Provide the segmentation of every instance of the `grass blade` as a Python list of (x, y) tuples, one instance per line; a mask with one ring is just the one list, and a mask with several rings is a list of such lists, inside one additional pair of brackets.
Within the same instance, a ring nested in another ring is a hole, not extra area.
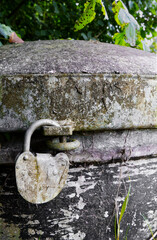
[(153, 232), (149, 224), (148, 220), (145, 216), (141, 214), (144, 219), (145, 220), (149, 230), (152, 236), (153, 240), (155, 240)]
[(127, 228), (127, 230), (124, 238), (123, 239), (123, 240), (127, 240), (127, 236), (130, 226), (130, 224)]
[(119, 220), (119, 225), (120, 223), (122, 218), (126, 210), (129, 199), (130, 191), (131, 190), (131, 186), (130, 186), (128, 191), (127, 196), (126, 196), (121, 209)]
[(115, 213), (115, 219), (114, 226), (115, 236), (115, 240), (117, 240), (117, 218)]

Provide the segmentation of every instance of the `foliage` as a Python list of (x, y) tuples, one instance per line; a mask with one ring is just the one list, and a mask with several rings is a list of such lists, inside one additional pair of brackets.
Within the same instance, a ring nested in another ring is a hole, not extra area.
[(112, 5), (113, 5), (113, 7), (112, 9), (115, 15), (115, 20), (120, 27), (122, 32), (120, 33), (115, 33), (113, 37), (114, 41), (115, 39), (115, 44), (117, 44), (125, 46), (137, 46), (137, 48), (143, 49), (144, 39), (142, 39), (142, 38), (139, 31), (140, 29), (140, 27), (138, 23), (135, 19), (128, 11), (128, 10), (122, 1), (117, 1), (119, 2), (114, 1)]
[(77, 22), (76, 20), (76, 23), (74, 27), (75, 32), (76, 31), (80, 30), (86, 26), (86, 25), (94, 20), (96, 14), (95, 9), (96, 3), (99, 3), (101, 6), (102, 13), (105, 15), (106, 19), (108, 19), (108, 16), (104, 5), (102, 1), (103, 0), (88, 0), (84, 5), (84, 11), (82, 15), (81, 16)]
[(122, 1), (117, 1), (119, 2), (114, 1), (112, 5), (113, 5), (113, 8), (112, 9), (115, 15), (115, 19), (117, 23), (121, 28), (122, 33), (115, 33), (113, 37), (114, 41), (115, 39), (115, 44), (117, 44), (125, 46), (129, 46), (138, 48), (146, 51), (150, 51), (150, 50), (146, 43), (144, 38), (142, 38), (140, 31), (140, 27), (138, 23), (134, 17), (128, 12), (128, 10)]
[[(30, 1), (32, 0), (14, 0), (14, 5), (12, 0), (1, 0), (0, 9), (0, 22), (8, 26), (16, 32), (21, 35), (22, 39), (32, 41), (30, 40), (47, 39), (66, 39), (70, 38), (75, 39), (82, 39), (86, 40), (95, 39), (100, 41), (113, 43), (118, 40), (112, 36), (116, 33), (122, 33), (125, 38), (123, 31), (121, 32), (121, 26), (116, 23), (112, 9), (112, 5), (113, 1), (109, 0), (92, 0), (96, 7), (92, 11), (91, 16), (95, 15), (94, 21), (91, 22), (78, 31), (74, 31), (74, 26), (76, 27), (75, 23), (80, 20), (82, 15), (86, 12), (84, 6), (86, 6), (86, 10), (91, 5), (89, 0), (69, 0), (71, 1), (63, 0), (46, 0), (42, 1), (38, 0)], [(151, 39), (156, 36), (155, 30), (156, 26), (155, 20), (156, 14), (156, 0), (128, 0), (130, 1), (123, 0), (123, 2), (127, 8), (129, 13), (136, 19), (140, 26), (139, 37)], [(121, 39), (120, 44), (125, 44), (120, 35), (115, 35)], [(108, 12), (109, 19), (104, 22), (104, 13), (107, 19), (107, 14)], [(139, 45), (139, 44), (136, 39), (136, 44)], [(84, 4), (88, 2), (88, 4)]]
[[(126, 46), (136, 47), (143, 50), (149, 51), (149, 49), (145, 43), (145, 41), (142, 37), (140, 33), (140, 27), (138, 23), (135, 18), (131, 15), (122, 0), (116, 0), (118, 1), (114, 1), (112, 5), (113, 5), (112, 12), (113, 10), (115, 20), (117, 24), (121, 27), (122, 32), (120, 33), (115, 33), (113, 37), (113, 40), (115, 40), (115, 44)], [(102, 1), (96, 0), (88, 0), (85, 4), (84, 11), (82, 15), (75, 25), (75, 30), (77, 31), (81, 29), (95, 18), (96, 13), (95, 10), (95, 6), (98, 1), (102, 6), (103, 12), (108, 18), (108, 17)]]
[(94, 0), (90, 0), (92, 1), (87, 1), (84, 5), (84, 11), (82, 15), (75, 25), (74, 27), (75, 31), (77, 31), (83, 28), (84, 28), (84, 26), (91, 22), (95, 17), (96, 13), (95, 11), (95, 7), (96, 1)]
[(134, 18), (128, 11), (126, 7), (121, 0), (117, 2), (117, 4), (115, 0), (113, 3), (113, 7), (112, 9), (115, 15), (115, 19), (117, 23), (121, 28), (122, 29), (122, 33), (115, 33), (113, 37), (114, 40), (115, 38), (115, 43), (117, 44), (121, 43), (122, 39), (124, 41), (121, 45), (126, 45), (130, 44), (131, 46), (135, 46), (137, 38), (136, 30), (137, 32), (140, 28), (139, 24), (137, 22)]
[[(0, 34), (5, 38), (2, 38), (2, 40), (6, 40), (10, 42), (11, 43), (23, 43), (23, 40), (19, 38), (15, 32), (8, 26), (7, 26), (4, 24), (0, 24)], [(1, 46), (3, 45), (1, 41), (0, 42), (0, 46)]]
[[(129, 199), (131, 187), (131, 184), (128, 191), (128, 192), (122, 205), (122, 206), (121, 210), (120, 215), (118, 220), (118, 211), (117, 214), (115, 216), (115, 222), (114, 226), (115, 234), (115, 240), (119, 240), (120, 238), (120, 226), (122, 219), (127, 207)], [(127, 240), (127, 236), (128, 228), (126, 232), (125, 240)]]
[(6, 24), (0, 24), (0, 33), (3, 37), (4, 35), (4, 38), (8, 38), (11, 34), (13, 32), (10, 27), (5, 25)]
[[(0, 22), (0, 35), (4, 36), (3, 37), (3, 39), (1, 36), (1, 40), (5, 40), (8, 39), (8, 38), (11, 34), (13, 32), (10, 27), (5, 25), (6, 24), (1, 24)], [(0, 46), (3, 45), (1, 41), (0, 42)]]

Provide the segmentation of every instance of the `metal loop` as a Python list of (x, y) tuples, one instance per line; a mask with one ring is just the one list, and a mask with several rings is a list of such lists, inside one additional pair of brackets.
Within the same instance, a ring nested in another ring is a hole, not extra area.
[(50, 149), (58, 150), (63, 151), (73, 150), (79, 147), (80, 146), (80, 142), (78, 140), (74, 139), (70, 139), (69, 142), (59, 142), (47, 141), (47, 144)]
[(39, 127), (45, 125), (51, 125), (53, 126), (60, 127), (60, 126), (57, 122), (50, 119), (42, 119), (40, 120), (39, 120), (35, 122), (30, 126), (26, 132), (25, 136), (24, 145), (24, 152), (29, 152), (30, 148), (30, 145), (31, 137), (34, 131)]

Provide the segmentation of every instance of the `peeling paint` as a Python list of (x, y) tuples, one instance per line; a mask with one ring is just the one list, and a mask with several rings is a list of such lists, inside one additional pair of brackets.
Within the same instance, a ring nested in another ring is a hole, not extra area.
[(35, 225), (40, 224), (39, 220), (36, 220), (32, 221), (28, 221), (27, 225)]
[[(114, 239), (114, 219), (113, 215), (116, 197), (118, 192), (117, 204), (120, 208), (125, 198), (128, 188), (131, 182), (131, 191), (127, 207), (121, 223), (121, 238), (123, 239), (125, 235), (127, 227), (130, 225), (128, 233), (128, 239), (134, 240), (149, 239), (151, 234), (146, 222), (141, 215), (146, 217), (154, 233), (156, 230), (157, 219), (156, 178), (157, 172), (154, 171), (157, 166), (157, 158), (150, 158), (148, 159), (142, 159), (134, 161), (127, 161), (123, 163), (90, 165), (86, 164), (82, 166), (78, 166), (72, 165), (69, 173), (69, 177), (65, 187), (59, 196), (52, 201), (41, 206), (31, 205), (23, 200), (18, 196), (14, 181), (14, 175), (9, 175), (9, 179), (5, 180), (8, 174), (4, 166), (0, 170), (7, 174), (0, 175), (0, 181), (6, 185), (1, 184), (2, 190), (0, 202), (1, 204), (1, 212), (5, 222), (9, 227), (13, 221), (20, 230), (20, 237), (23, 239), (46, 239), (75, 240), (97, 239), (101, 240), (108, 239)], [(11, 199), (6, 196), (4, 191), (5, 189), (13, 194)], [(4, 234), (6, 225), (2, 225)], [(146, 175), (147, 168), (149, 174)], [(129, 181), (130, 172), (132, 174)], [(153, 168), (153, 172), (149, 171)]]
[(75, 187), (76, 189), (76, 196), (79, 197), (80, 197), (80, 194), (84, 193), (89, 190), (91, 189), (95, 189), (94, 188), (96, 184), (96, 182), (92, 181), (87, 182), (84, 176), (80, 176), (79, 178), (78, 176), (78, 180), (74, 182), (72, 181), (67, 181), (68, 187)]
[(84, 209), (84, 208), (86, 204), (86, 203), (83, 202), (83, 198), (81, 197), (80, 197), (77, 207), (77, 208), (81, 210)]
[[(141, 159), (143, 160), (135, 161), (129, 161), (129, 164), (125, 165), (120, 167), (119, 171), (121, 174), (123, 179), (126, 178), (128, 178), (128, 182), (136, 182), (140, 181), (140, 177), (146, 176), (144, 177), (146, 177), (155, 175), (157, 172), (156, 163), (156, 159), (152, 159), (151, 162), (150, 167), (147, 163), (147, 162), (149, 160), (145, 159)], [(112, 177), (115, 179), (117, 179), (117, 181), (113, 181), (114, 184), (117, 184), (119, 181), (119, 176), (116, 175)], [(155, 178), (153, 178), (152, 181), (154, 181), (154, 185), (156, 183), (157, 179)], [(116, 164), (110, 165), (112, 169), (113, 165), (115, 166), (118, 164)], [(138, 176), (138, 178), (134, 179), (132, 179), (136, 176)], [(147, 169), (145, 168), (146, 164), (147, 164)]]
[(35, 235), (35, 230), (31, 228), (28, 228), (28, 234), (31, 235)]
[(68, 238), (68, 240), (75, 240), (73, 239), (77, 240), (81, 240), (85, 239), (86, 235), (86, 234), (80, 231), (79, 231), (75, 234), (73, 234), (69, 233), (69, 234), (64, 236), (63, 239), (67, 240), (67, 236)]
[[(73, 212), (70, 210), (70, 206), (69, 205), (69, 210), (61, 209), (60, 208), (61, 213), (62, 211), (64, 215), (64, 217), (63, 217), (58, 221), (57, 219), (53, 219), (53, 221), (51, 221), (51, 224), (54, 225), (58, 224), (60, 229), (59, 230), (59, 234), (60, 232), (61, 236), (63, 232), (63, 236), (60, 238), (63, 239), (67, 239), (67, 236), (69, 240), (72, 239), (72, 240), (76, 238), (74, 237), (77, 236), (79, 240), (81, 240), (79, 237), (80, 236), (81, 238), (82, 234), (79, 230), (80, 234), (79, 235), (77, 234), (75, 235), (74, 231), (75, 231), (74, 227), (71, 226), (71, 223), (75, 220), (79, 220), (79, 216), (78, 214)], [(82, 238), (82, 240), (85, 239), (83, 238)]]
[(132, 222), (132, 226), (135, 226), (136, 228), (136, 217), (137, 213), (135, 211), (133, 217)]
[(109, 215), (108, 211), (105, 211), (104, 216), (106, 218), (110, 217), (109, 216)]
[(28, 218), (29, 219), (33, 218), (34, 214), (27, 214), (29, 215), (25, 214), (21, 214), (22, 219), (23, 218)]
[(76, 194), (75, 193), (73, 193), (67, 196), (70, 198), (74, 198)]

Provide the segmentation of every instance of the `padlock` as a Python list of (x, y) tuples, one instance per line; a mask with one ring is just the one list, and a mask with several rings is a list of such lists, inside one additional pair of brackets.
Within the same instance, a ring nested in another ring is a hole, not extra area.
[(68, 175), (69, 165), (69, 160), (67, 155), (63, 153), (59, 153), (54, 157), (50, 154), (45, 154), (47, 153), (42, 154), (40, 153), (34, 154), (30, 152), (30, 145), (31, 137), (34, 131), (39, 127), (45, 125), (50, 125), (60, 127), (60, 125), (55, 121), (48, 119), (41, 119), (32, 124), (28, 130), (26, 131), (24, 143), (24, 151), (17, 159), (15, 167), (17, 188), (21, 196), (28, 202), (38, 204), (45, 203), (51, 200), (57, 196), (60, 192), (64, 186)]

